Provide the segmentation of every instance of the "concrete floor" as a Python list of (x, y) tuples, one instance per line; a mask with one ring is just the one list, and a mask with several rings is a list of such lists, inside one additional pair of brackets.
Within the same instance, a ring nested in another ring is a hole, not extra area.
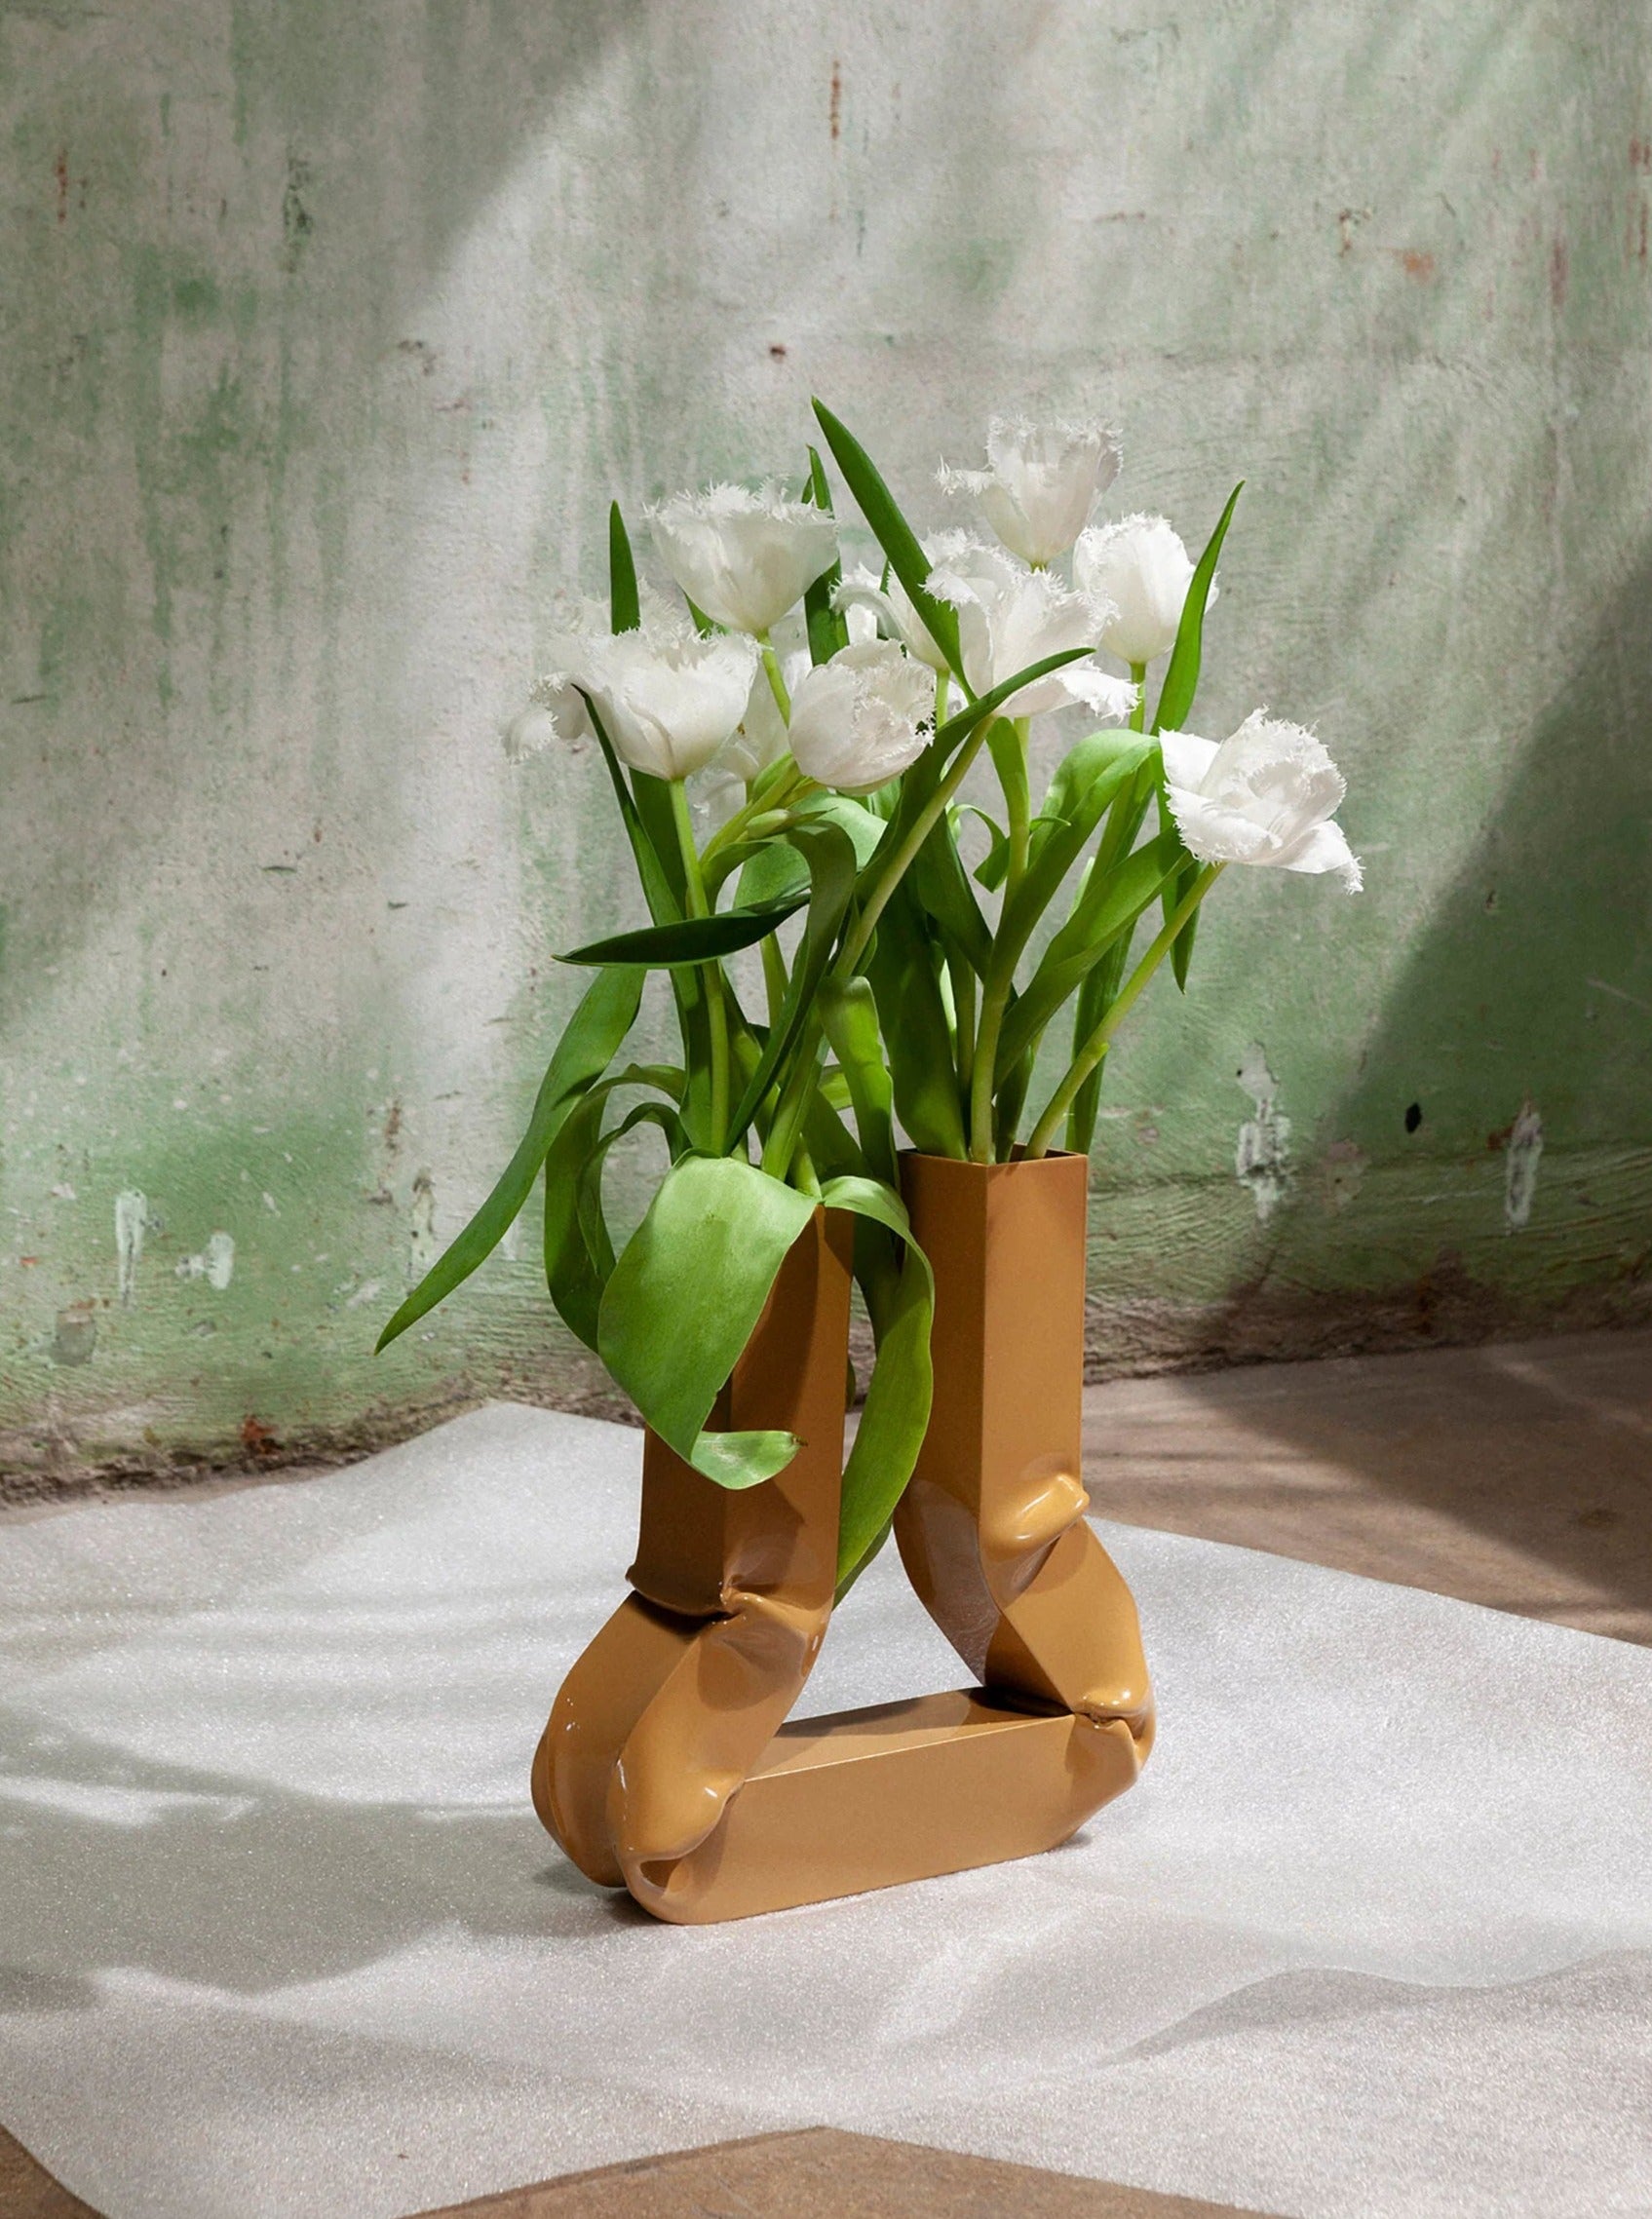
[(1086, 1390), (1086, 1474), (1095, 1510), (1113, 1518), (1274, 1551), (1616, 1637), (1652, 1644), (1652, 1331), (1560, 1337), (1477, 1348), (1114, 1382)]

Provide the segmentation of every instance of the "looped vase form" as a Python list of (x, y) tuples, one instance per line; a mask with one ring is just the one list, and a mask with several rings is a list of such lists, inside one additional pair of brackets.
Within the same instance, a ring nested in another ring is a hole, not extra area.
[(935, 1269), (935, 1407), (916, 1469), (895, 1517), (895, 1539), (914, 1588), (979, 1685), (788, 1724), (832, 1616), (845, 1406), (852, 1220), (820, 1210), (793, 1247), (711, 1421), (720, 1427), (789, 1429), (804, 1445), (776, 1479), (733, 1493), (700, 1476), (652, 1434), (645, 1435), (640, 1533), (629, 1595), (577, 1662), (557, 1697), (533, 1765), (533, 1799), (541, 1819), (580, 1869), (670, 1922), (710, 1923), (1026, 1856), (1055, 1846), (1134, 1780), (1152, 1743), (1153, 1704), (1133, 1596), (1086, 1519), (1081, 1455), (1087, 1164), (1081, 1156), (985, 1166), (911, 1154), (902, 1167), (913, 1231)]

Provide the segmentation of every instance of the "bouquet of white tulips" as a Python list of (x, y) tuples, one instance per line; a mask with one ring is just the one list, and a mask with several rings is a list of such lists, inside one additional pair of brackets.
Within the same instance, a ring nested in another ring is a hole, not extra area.
[[(596, 973), (554, 1053), (521, 1144), (487, 1202), (384, 1328), (381, 1348), (457, 1285), (495, 1246), (544, 1174), (544, 1260), (553, 1302), (665, 1440), (713, 1482), (743, 1488), (774, 1475), (797, 1449), (790, 1435), (711, 1431), (706, 1422), (761, 1312), (785, 1255), (820, 1205), (855, 1215), (855, 1265), (878, 1350), (862, 1425), (844, 1476), (840, 1574), (850, 1579), (886, 1530), (929, 1421), (931, 1278), (901, 1203), (897, 1126), (919, 1151), (984, 1162), (1090, 1145), (1102, 1061), (1119, 1025), (1166, 956), (1184, 981), (1198, 906), (1229, 861), (1360, 875), (1333, 816), (1344, 784), (1312, 734), (1255, 714), (1220, 746), (1187, 734), (1214, 572), (1238, 488), (1196, 565), (1159, 516), (1090, 527), (1091, 511), (1119, 467), (1117, 439), (1097, 427), (992, 426), (985, 472), (941, 471), (946, 489), (976, 498), (1000, 544), (949, 533), (925, 552), (864, 448), (817, 402), (826, 442), (883, 553), (883, 568), (842, 578), (828, 478), (814, 448), (799, 498), (728, 486), (668, 500), (649, 514), (655, 548), (682, 601), (644, 604), (620, 509), (610, 511), (610, 630), (562, 638), (515, 742), (594, 738), (602, 753), (652, 923), (567, 955)], [(667, 1163), (645, 1218), (616, 1256), (601, 1199), (611, 1144), (644, 1123), (659, 1129)], [(675, 1063), (619, 1062), (650, 971), (670, 983), (681, 1047)], [(1029, 787), (1030, 723), (1076, 703), (1101, 722), (1068, 750), (1035, 809)], [(1023, 1114), (1045, 1031), (1074, 1002), (1073, 1052), (1022, 1141)], [(699, 837), (687, 783), (705, 773), (737, 798), (716, 828)], [(727, 959), (760, 949), (763, 1008), (747, 1008)], [(981, 755), (997, 775), (997, 814), (959, 794)], [(959, 843), (973, 816), (985, 823), (985, 854), (971, 873)], [(1030, 962), (1041, 920), (1069, 885), (1065, 919)], [(1147, 719), (1146, 673), (1168, 655), (1154, 717)], [(1136, 930), (1151, 911), (1163, 924), (1132, 968)]]

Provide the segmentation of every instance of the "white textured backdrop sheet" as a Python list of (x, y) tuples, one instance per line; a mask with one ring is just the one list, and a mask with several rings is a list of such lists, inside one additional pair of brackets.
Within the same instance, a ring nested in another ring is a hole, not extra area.
[[(1051, 1856), (722, 1929), (671, 1930), (587, 1886), (541, 1833), (526, 1803), (526, 1767), (558, 1675), (617, 1599), (633, 1535), (639, 1435), (591, 1421), (495, 1405), (338, 1475), (214, 1498), (88, 1507), (0, 1532), (0, 2118), (110, 2219), (306, 2219), (323, 2209), (385, 2217), (570, 2168), (787, 2124), (829, 2123), (1302, 2215), (1599, 2214), (1652, 2209), (1652, 1653), (1217, 1544), (1115, 1527), (1105, 1533), (1137, 1592), (1162, 1706), (1161, 1742), (1139, 1787)], [(815, 1710), (960, 1682), (961, 1668), (910, 1596), (891, 1551), (845, 1605), (808, 1696)]]

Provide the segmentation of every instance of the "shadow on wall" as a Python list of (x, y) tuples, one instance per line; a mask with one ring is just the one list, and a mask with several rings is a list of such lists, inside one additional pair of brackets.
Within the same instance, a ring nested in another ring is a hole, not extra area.
[[(1293, 1355), (1484, 1340), (1522, 1331), (1644, 1322), (1652, 1314), (1652, 549), (1646, 552), (1535, 731), (1511, 787), (1415, 942), (1406, 972), (1388, 995), (1354, 1079), (1325, 1119), (1322, 1144), (1303, 1172), (1282, 1174), (1254, 1269), (1216, 1310), (1200, 1355), (1230, 1361), (1275, 1354), (1285, 1334)], [(1639, 1101), (1640, 1128), (1624, 1130), (1623, 1104)], [(1452, 807), (1450, 778), (1441, 778), (1441, 808)]]

